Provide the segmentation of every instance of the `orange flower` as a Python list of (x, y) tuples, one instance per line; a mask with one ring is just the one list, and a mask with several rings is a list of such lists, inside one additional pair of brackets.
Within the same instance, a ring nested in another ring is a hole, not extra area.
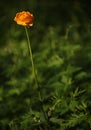
[(33, 14), (29, 13), (31, 12), (26, 11), (22, 11), (22, 12), (17, 13), (14, 19), (15, 22), (20, 25), (29, 27), (32, 26), (33, 26), (34, 18)]

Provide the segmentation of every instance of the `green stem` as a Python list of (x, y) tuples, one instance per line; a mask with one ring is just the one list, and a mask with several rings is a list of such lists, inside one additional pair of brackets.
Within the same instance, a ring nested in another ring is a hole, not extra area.
[(29, 52), (30, 58), (32, 65), (33, 72), (36, 84), (38, 91), (39, 100), (41, 104), (41, 108), (43, 113), (46, 120), (48, 121), (48, 119), (44, 109), (42, 98), (40, 90), (40, 87), (38, 82), (37, 75), (35, 68), (35, 64), (34, 63), (32, 51), (29, 37), (28, 32), (26, 26), (25, 28), (26, 35), (27, 37), (27, 41)]
[(27, 42), (29, 51), (30, 59), (32, 64), (33, 74), (34, 75), (37, 88), (39, 87), (38, 83), (37, 76), (35, 69), (35, 65), (34, 64), (32, 51), (29, 37), (28, 32), (26, 26), (25, 29), (28, 42), (27, 40)]

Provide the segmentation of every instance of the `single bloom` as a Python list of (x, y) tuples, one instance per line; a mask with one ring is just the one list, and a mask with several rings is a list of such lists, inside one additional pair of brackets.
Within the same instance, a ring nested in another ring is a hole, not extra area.
[(20, 25), (28, 27), (33, 26), (34, 21), (34, 17), (33, 14), (27, 11), (23, 11), (18, 13), (17, 13), (14, 19), (15, 22)]

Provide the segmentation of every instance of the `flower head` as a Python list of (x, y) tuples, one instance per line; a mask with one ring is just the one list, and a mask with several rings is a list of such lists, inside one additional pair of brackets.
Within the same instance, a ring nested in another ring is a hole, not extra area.
[(33, 14), (29, 13), (31, 12), (26, 11), (22, 11), (22, 12), (17, 13), (14, 19), (15, 22), (20, 25), (28, 27), (33, 26), (34, 18)]

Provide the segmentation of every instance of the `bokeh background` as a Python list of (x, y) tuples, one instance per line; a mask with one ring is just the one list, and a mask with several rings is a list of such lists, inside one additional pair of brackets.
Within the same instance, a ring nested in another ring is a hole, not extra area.
[[(28, 0), (24, 1), (20, 0), (16, 1), (8, 0), (3, 0), (0, 4), (0, 62), (0, 130), (74, 130), (91, 130), (91, 66), (91, 17), (90, 0), (84, 1), (86, 0)], [(38, 74), (38, 78), (41, 88), (40, 89), (46, 114), (47, 114), (49, 123), (47, 124), (41, 111), (41, 105), (38, 98), (38, 91), (35, 86), (35, 83), (32, 71), (31, 62), (28, 54), (27, 41), (25, 32), (24, 27), (17, 25), (13, 20), (17, 12), (21, 11), (29, 11), (34, 14), (35, 19), (33, 28), (28, 28), (29, 37), (30, 38), (35, 66)]]

